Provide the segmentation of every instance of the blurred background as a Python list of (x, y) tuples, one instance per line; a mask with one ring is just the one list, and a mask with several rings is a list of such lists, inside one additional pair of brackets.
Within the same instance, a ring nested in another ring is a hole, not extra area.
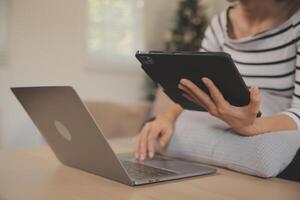
[[(74, 0), (0, 0), (0, 148), (26, 147), (43, 143), (43, 140), (32, 122), (10, 91), (10, 87), (23, 86), (70, 85), (74, 87), (82, 98), (89, 103), (91, 108), (99, 109), (96, 102), (108, 102), (115, 105), (123, 105), (127, 108), (134, 106), (138, 110), (136, 105), (153, 100), (155, 92), (155, 86), (145, 76), (134, 56), (136, 50), (195, 50), (198, 46), (204, 30), (212, 15), (221, 11), (227, 4), (222, 0)], [(102, 114), (100, 109), (100, 118), (108, 118)], [(125, 108), (114, 106), (116, 110)], [(108, 121), (112, 124), (117, 122)]]

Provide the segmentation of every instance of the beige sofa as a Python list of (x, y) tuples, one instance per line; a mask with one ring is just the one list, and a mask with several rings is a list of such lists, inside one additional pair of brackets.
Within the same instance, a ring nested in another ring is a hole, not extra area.
[(97, 123), (98, 123), (106, 137), (109, 138), (128, 137), (135, 136), (139, 131), (143, 123), (149, 116), (154, 115), (158, 113), (165, 108), (168, 103), (169, 99), (162, 91), (163, 90), (158, 90), (156, 99), (154, 103), (144, 101), (133, 105), (127, 105), (118, 103), (108, 102), (84, 101)]
[(151, 102), (143, 102), (133, 105), (129, 105), (121, 104), (110, 102), (100, 102), (88, 101), (85, 102), (87, 106), (97, 123), (100, 127), (106, 137), (110, 139), (112, 138), (129, 137), (134, 136), (138, 133), (141, 126), (143, 122), (149, 114), (151, 106)]

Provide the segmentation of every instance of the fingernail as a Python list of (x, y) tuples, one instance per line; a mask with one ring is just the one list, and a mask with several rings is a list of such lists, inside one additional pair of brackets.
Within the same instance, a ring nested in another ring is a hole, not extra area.
[(251, 92), (256, 95), (257, 93), (258, 95), (258, 87), (257, 86), (253, 86), (252, 88), (251, 86)]
[(180, 83), (184, 85), (186, 81), (185, 79), (181, 79), (180, 82)]
[(140, 160), (144, 161), (142, 160), (145, 160), (145, 154), (141, 154), (140, 159)]
[(165, 145), (165, 143), (164, 142), (160, 142), (161, 147), (164, 147)]
[(149, 152), (149, 157), (152, 158), (154, 157), (154, 152)]
[(135, 153), (135, 159), (138, 159), (139, 158), (139, 154), (137, 153)]

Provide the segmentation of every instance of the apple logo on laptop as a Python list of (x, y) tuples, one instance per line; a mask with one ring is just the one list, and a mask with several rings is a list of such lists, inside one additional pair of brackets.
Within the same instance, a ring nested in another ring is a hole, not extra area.
[(72, 136), (67, 128), (59, 121), (55, 120), (54, 123), (55, 126), (58, 132), (62, 137), (68, 141), (71, 141), (72, 140)]

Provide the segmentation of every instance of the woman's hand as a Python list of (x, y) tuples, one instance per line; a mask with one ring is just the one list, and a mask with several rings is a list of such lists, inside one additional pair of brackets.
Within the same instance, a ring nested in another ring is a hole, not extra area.
[(153, 158), (155, 154), (155, 145), (157, 140), (159, 140), (159, 144), (163, 149), (168, 142), (173, 134), (174, 128), (175, 118), (167, 114), (159, 114), (154, 121), (146, 123), (139, 135), (135, 148), (135, 158), (140, 160), (144, 160), (148, 157)]
[(259, 111), (260, 103), (260, 98), (259, 89), (256, 87), (251, 87), (250, 92), (250, 101), (249, 105), (242, 107), (238, 107), (230, 105), (230, 103), (226, 101), (221, 93), (211, 80), (207, 78), (202, 78), (203, 82), (209, 90), (210, 96), (205, 93), (192, 82), (188, 80), (184, 79), (180, 80), (179, 88), (184, 91), (183, 96), (201, 106), (207, 110), (210, 114), (222, 120), (228, 124), (233, 130), (242, 135), (247, 136), (251, 136), (259, 134), (260, 132), (259, 128), (256, 123), (257, 115)]

